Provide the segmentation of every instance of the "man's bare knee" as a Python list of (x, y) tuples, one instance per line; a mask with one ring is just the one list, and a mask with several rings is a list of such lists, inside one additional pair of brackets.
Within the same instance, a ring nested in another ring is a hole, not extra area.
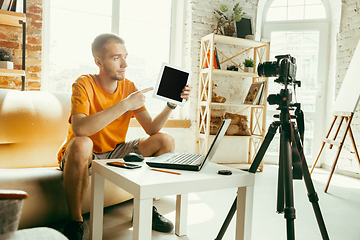
[(70, 162), (70, 164), (79, 164), (77, 165), (89, 164), (91, 160), (93, 151), (93, 143), (91, 139), (87, 137), (74, 137), (70, 142), (66, 150), (66, 163)]
[(173, 152), (175, 149), (175, 140), (171, 135), (167, 133), (160, 132), (158, 133), (159, 135), (162, 147), (165, 152)]

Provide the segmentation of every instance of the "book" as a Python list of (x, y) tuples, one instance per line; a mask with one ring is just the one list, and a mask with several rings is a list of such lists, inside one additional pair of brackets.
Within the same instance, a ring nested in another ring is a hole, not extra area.
[(218, 68), (219, 69), (221, 69), (220, 64), (220, 62), (218, 56), (217, 48), (215, 46), (215, 57)]
[(259, 105), (263, 104), (265, 97), (266, 97), (264, 93), (265, 92), (266, 84), (268, 82), (264, 82), (263, 81), (262, 86), (260, 93), (259, 100), (257, 104)]
[(23, 0), (16, 0), (16, 4), (15, 9), (16, 12), (23, 13), (23, 4), (24, 4)]
[[(205, 57), (208, 57), (205, 59), (206, 65), (206, 67), (209, 68), (210, 60), (210, 49)], [(216, 69), (220, 68), (218, 67), (219, 65), (217, 62), (216, 58), (216, 54), (214, 50), (213, 68), (214, 67)]]
[(8, 10), (9, 8), (9, 7), (11, 0), (4, 0), (2, 1), (1, 10)]
[(10, 3), (8, 10), (9, 11), (15, 11), (15, 8), (16, 0), (11, 0)]
[(252, 83), (252, 84), (250, 87), (244, 102), (244, 104), (252, 104), (257, 105), (261, 103), (261, 98), (263, 94), (264, 86), (265, 85), (264, 82), (254, 82), (256, 83)]

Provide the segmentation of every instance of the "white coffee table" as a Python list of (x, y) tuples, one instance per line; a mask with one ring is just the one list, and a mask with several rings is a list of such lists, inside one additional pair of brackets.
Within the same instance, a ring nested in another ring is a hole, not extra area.
[[(186, 235), (187, 217), (188, 193), (215, 190), (238, 187), (238, 192), (236, 222), (236, 240), (250, 240), (252, 228), (253, 194), (255, 176), (254, 174), (215, 164), (210, 162), (199, 172), (172, 170), (168, 170), (181, 173), (181, 175), (153, 171), (144, 163), (140, 163), (143, 168), (135, 169), (125, 169), (110, 166), (106, 164), (107, 160), (94, 160), (92, 164), (92, 181), (91, 188), (92, 200), (90, 214), (91, 239), (96, 240), (102, 239), (103, 217), (104, 185), (104, 179), (107, 179), (128, 192), (134, 196), (133, 231), (133, 240), (150, 240), (152, 235), (152, 214), (153, 198), (171, 195), (176, 195), (176, 210), (175, 231), (176, 235), (181, 236)], [(221, 169), (228, 169), (232, 171), (233, 175), (220, 175), (216, 173)]]

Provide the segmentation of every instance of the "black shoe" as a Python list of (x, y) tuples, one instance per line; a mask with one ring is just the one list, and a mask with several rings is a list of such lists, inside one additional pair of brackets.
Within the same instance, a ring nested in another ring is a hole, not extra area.
[(153, 206), (152, 226), (152, 229), (156, 231), (161, 232), (168, 233), (172, 231), (174, 227), (172, 222), (168, 219), (161, 215), (157, 210), (155, 206)]
[(64, 229), (63, 234), (70, 240), (83, 240), (84, 230), (83, 222), (71, 221), (69, 222), (68, 222)]

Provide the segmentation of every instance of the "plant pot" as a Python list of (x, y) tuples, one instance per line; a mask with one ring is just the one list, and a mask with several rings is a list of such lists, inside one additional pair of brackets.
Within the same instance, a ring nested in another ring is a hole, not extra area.
[(253, 67), (244, 67), (244, 72), (249, 72), (253, 73)]
[(224, 34), (227, 36), (234, 36), (235, 30), (235, 26), (233, 25), (225, 25), (224, 28)]
[(7, 61), (0, 61), (0, 68), (11, 69), (13, 69), (13, 62)]

